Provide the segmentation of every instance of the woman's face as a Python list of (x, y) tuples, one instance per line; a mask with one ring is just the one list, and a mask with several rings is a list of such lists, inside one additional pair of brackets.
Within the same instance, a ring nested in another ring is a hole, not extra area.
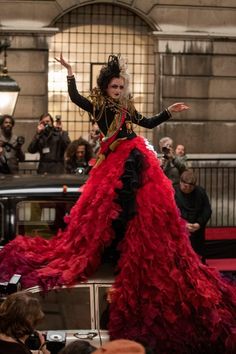
[(86, 148), (85, 145), (80, 145), (77, 147), (76, 154), (76, 159), (79, 161), (83, 161), (85, 157), (86, 152)]
[(124, 79), (120, 77), (121, 78), (113, 78), (108, 85), (107, 92), (107, 96), (108, 96), (115, 100), (119, 100), (121, 96), (124, 89)]

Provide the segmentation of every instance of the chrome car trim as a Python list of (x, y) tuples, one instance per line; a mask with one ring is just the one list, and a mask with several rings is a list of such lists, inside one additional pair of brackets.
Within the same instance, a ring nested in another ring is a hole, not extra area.
[(11, 195), (20, 194), (24, 193), (25, 195), (30, 194), (35, 194), (44, 193), (42, 194), (51, 193), (68, 193), (81, 192), (81, 188), (79, 187), (52, 187), (49, 188), (30, 188), (14, 189), (10, 189), (0, 190), (0, 195)]

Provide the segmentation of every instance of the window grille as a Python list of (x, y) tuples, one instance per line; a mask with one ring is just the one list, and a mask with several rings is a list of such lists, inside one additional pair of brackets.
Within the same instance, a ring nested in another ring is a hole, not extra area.
[[(62, 52), (65, 58), (71, 63), (76, 79), (78, 89), (84, 96), (88, 96), (90, 90), (96, 83), (96, 76), (101, 67), (107, 60), (109, 54), (116, 54), (120, 53), (128, 59), (128, 66), (131, 77), (131, 92), (134, 97), (136, 109), (145, 116), (153, 116), (154, 85), (155, 76), (154, 67), (154, 49), (153, 40), (150, 34), (150, 28), (141, 18), (124, 8), (107, 4), (97, 4), (76, 8), (61, 17), (54, 25), (61, 30), (51, 38), (49, 52), (48, 100), (49, 102), (49, 111), (53, 116), (58, 115), (62, 116), (63, 129), (69, 130), (70, 139), (74, 140), (81, 136), (88, 140), (90, 128), (91, 128), (88, 114), (71, 102), (67, 92), (66, 71), (54, 58)], [(135, 131), (152, 141), (152, 131), (136, 126)]]

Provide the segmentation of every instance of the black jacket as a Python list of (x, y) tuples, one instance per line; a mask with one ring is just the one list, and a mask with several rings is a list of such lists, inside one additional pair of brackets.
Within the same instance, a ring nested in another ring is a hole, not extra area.
[(203, 255), (204, 251), (205, 232), (205, 228), (207, 223), (211, 216), (212, 212), (210, 202), (205, 190), (199, 186), (195, 186), (195, 189), (191, 193), (187, 194), (182, 192), (179, 185), (175, 189), (175, 197), (176, 203), (180, 211), (181, 215), (183, 219), (190, 223), (200, 223), (200, 229), (190, 234), (190, 238), (193, 248), (197, 253)]
[[(171, 117), (170, 113), (166, 110), (152, 117), (148, 118), (143, 116), (135, 110), (133, 113), (129, 112), (128, 111), (127, 118), (132, 121), (132, 123), (136, 124), (145, 128), (151, 129), (159, 125), (163, 122), (167, 121)], [(101, 107), (94, 111), (93, 104), (86, 98), (81, 95), (80, 94), (77, 89), (75, 79), (74, 77), (67, 77), (68, 81), (68, 90), (71, 101), (84, 110), (88, 112), (93, 115), (95, 114), (94, 118), (99, 117)], [(115, 117), (115, 112), (112, 106), (111, 107), (108, 102), (105, 106), (100, 119), (97, 120), (97, 123), (102, 133), (106, 135), (108, 130)], [(126, 126), (127, 125), (123, 124), (117, 137), (118, 138), (126, 138), (130, 139), (136, 136), (135, 131), (127, 132)]]
[(70, 141), (67, 131), (61, 131), (54, 129), (56, 128), (52, 128), (48, 131), (44, 131), (39, 134), (35, 135), (28, 148), (28, 152), (33, 153), (40, 153), (40, 160), (38, 168), (38, 174), (50, 173), (59, 174), (64, 172), (64, 154), (67, 147)]

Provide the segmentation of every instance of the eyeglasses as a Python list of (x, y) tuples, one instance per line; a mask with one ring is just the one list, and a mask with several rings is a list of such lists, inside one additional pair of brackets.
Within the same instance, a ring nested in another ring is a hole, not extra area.
[(111, 88), (115, 89), (120, 88), (121, 90), (125, 88), (124, 87), (123, 85), (118, 85), (114, 84), (110, 86)]

